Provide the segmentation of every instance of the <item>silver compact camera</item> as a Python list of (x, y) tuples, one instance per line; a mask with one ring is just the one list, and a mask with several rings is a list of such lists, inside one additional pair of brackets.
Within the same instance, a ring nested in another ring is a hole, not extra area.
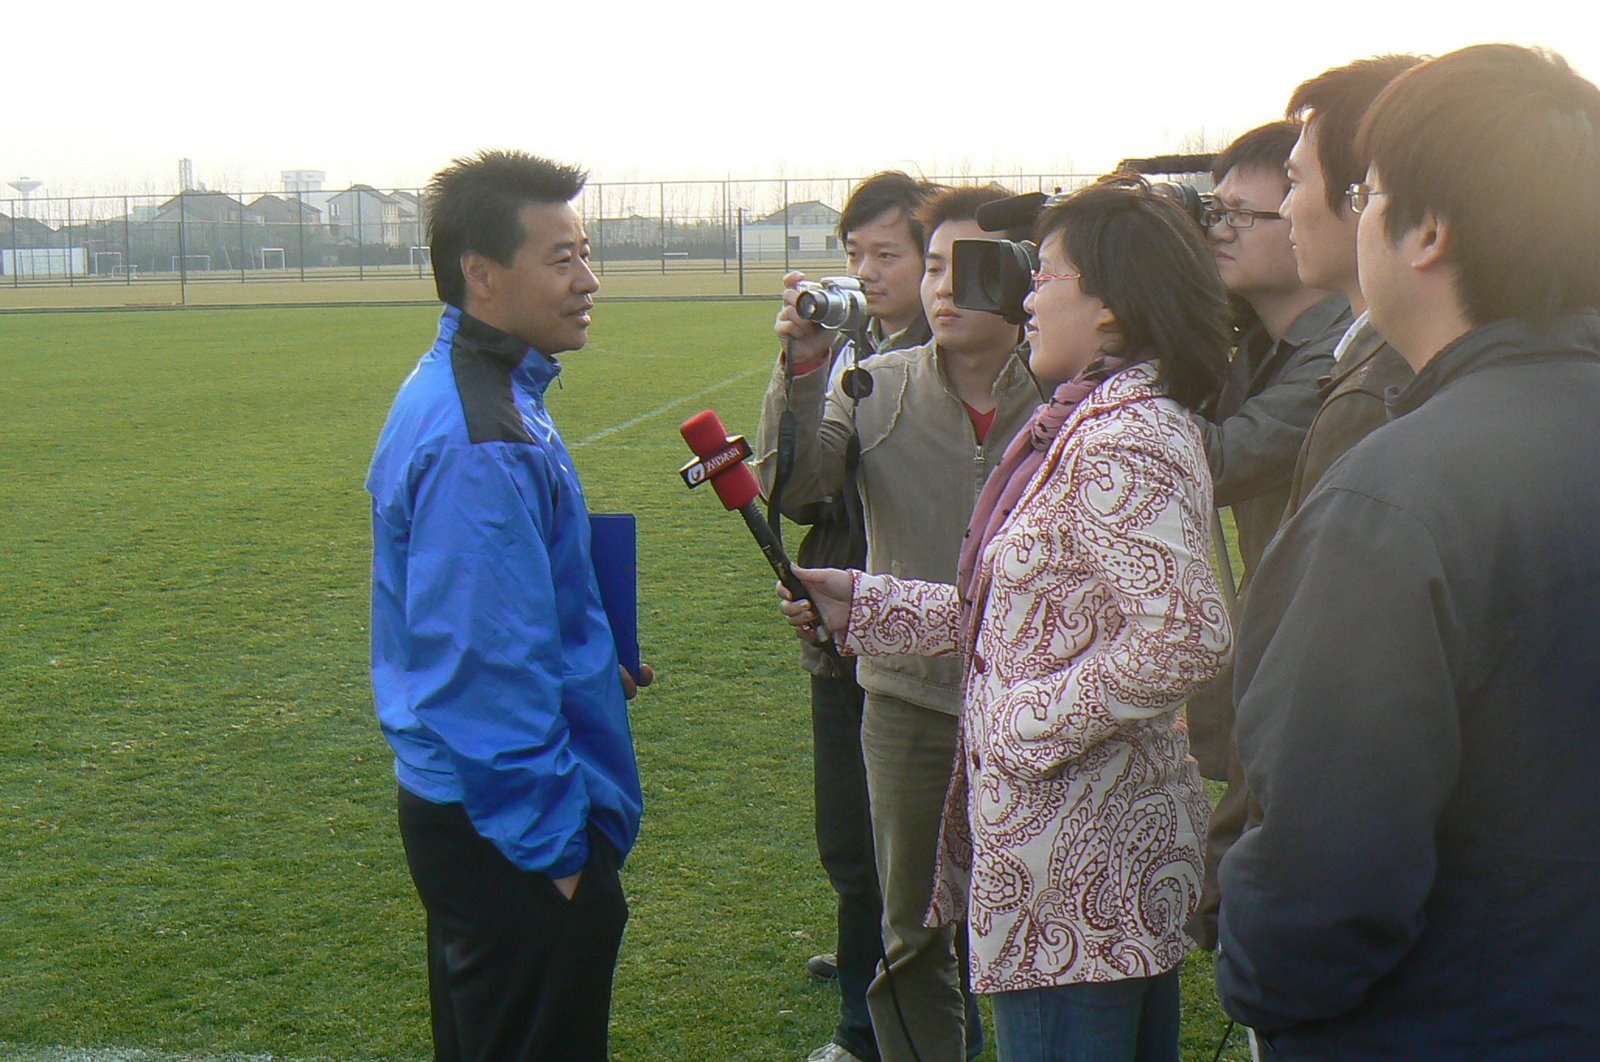
[(815, 323), (824, 329), (854, 332), (864, 329), (869, 319), (864, 286), (858, 278), (847, 277), (826, 277), (816, 281), (804, 281), (799, 284), (795, 310), (802, 319)]

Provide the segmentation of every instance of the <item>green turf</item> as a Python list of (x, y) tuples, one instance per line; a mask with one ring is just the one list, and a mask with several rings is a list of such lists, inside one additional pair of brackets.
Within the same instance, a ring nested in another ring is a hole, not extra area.
[[(427, 1028), (421, 923), (394, 827), (392, 762), (373, 718), (366, 672), (368, 527), (364, 466), (394, 389), (431, 336), (433, 309), (363, 308), (0, 316), (0, 544), (0, 813), (0, 1045), (101, 1045), (175, 1052), (353, 1059), (425, 1057)], [(804, 978), (803, 958), (831, 944), (831, 901), (811, 843), (807, 688), (748, 532), (710, 496), (688, 495), (674, 471), (687, 454), (675, 427), (699, 408), (716, 407), (733, 430), (751, 431), (773, 348), (767, 304), (602, 305), (588, 349), (572, 355), (551, 403), (564, 434), (574, 447), (592, 507), (640, 514), (643, 646), (661, 677), (632, 710), (648, 809), (641, 838), (624, 874), (633, 908), (618, 975), (612, 1037), (616, 1059), (799, 1059), (831, 1030), (835, 989)], [(1192, 958), (1185, 993), (1185, 1057), (1209, 1058), (1223, 1027), (1202, 959)], [(606, 429), (674, 401), (669, 409), (616, 432)]]

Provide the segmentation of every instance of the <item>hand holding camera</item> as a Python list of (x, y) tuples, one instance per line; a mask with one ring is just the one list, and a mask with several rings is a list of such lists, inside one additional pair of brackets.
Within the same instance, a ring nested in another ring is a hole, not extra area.
[(792, 272), (785, 276), (784, 306), (777, 318), (775, 329), (779, 335), (791, 341), (790, 356), (791, 366), (798, 371), (803, 366), (811, 366), (825, 357), (833, 342), (831, 332), (859, 332), (866, 328), (870, 318), (864, 286), (857, 277), (825, 277), (818, 281), (808, 281), (801, 272)]
[(816, 323), (800, 315), (796, 305), (808, 282), (803, 272), (794, 271), (784, 275), (783, 305), (776, 318), (774, 328), (780, 339), (784, 340), (790, 368), (798, 372), (808, 371), (826, 360), (834, 338)]

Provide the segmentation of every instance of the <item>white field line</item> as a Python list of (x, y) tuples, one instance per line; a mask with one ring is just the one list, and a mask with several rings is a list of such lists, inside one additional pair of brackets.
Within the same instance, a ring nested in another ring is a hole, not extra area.
[(178, 1054), (143, 1048), (95, 1048), (31, 1045), (0, 1042), (0, 1058), (8, 1062), (331, 1062), (325, 1059), (295, 1059), (285, 1056), (266, 1054), (245, 1054), (233, 1052), (218, 1055), (204, 1054)]
[(570, 450), (585, 446), (649, 420), (694, 400), (705, 396), (757, 373), (772, 371), (766, 366), (760, 366), (734, 375), (724, 380), (687, 395), (681, 396), (650, 410), (600, 430), (568, 445)]

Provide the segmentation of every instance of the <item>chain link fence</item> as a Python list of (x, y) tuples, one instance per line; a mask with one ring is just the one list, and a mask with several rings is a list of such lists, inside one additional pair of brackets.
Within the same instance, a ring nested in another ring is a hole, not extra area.
[[(425, 201), (420, 189), (390, 189), (356, 185), (344, 190), (246, 193), (197, 190), (168, 195), (0, 198), (0, 308), (306, 302), (429, 301), (433, 297)], [(860, 178), (589, 183), (576, 203), (590, 235), (594, 264), (611, 297), (721, 297), (772, 293), (783, 271), (828, 272), (842, 269), (843, 251), (836, 233), (840, 211)], [(1083, 173), (937, 177), (958, 184), (994, 181), (1016, 192), (1072, 189), (1094, 179)]]

